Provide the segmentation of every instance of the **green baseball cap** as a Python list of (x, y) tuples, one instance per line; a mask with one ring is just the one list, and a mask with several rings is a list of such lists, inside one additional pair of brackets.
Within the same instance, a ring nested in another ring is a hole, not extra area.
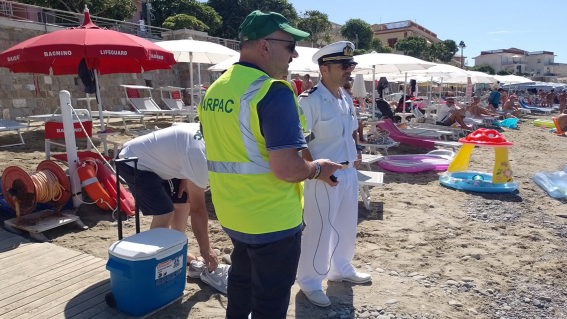
[(259, 39), (279, 30), (286, 32), (292, 35), (293, 39), (296, 41), (300, 41), (308, 37), (310, 34), (292, 27), (287, 19), (279, 13), (271, 12), (264, 12), (257, 10), (249, 14), (239, 28), (239, 37), (240, 41), (246, 41)]

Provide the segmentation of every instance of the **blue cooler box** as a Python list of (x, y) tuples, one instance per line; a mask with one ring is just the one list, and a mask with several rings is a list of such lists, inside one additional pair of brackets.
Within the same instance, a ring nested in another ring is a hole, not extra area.
[(143, 315), (163, 307), (183, 294), (186, 282), (187, 234), (174, 230), (162, 228), (157, 228), (143, 232), (113, 243), (109, 249), (109, 259), (105, 268), (110, 271), (111, 291), (114, 297), (118, 309), (126, 313), (137, 316)]

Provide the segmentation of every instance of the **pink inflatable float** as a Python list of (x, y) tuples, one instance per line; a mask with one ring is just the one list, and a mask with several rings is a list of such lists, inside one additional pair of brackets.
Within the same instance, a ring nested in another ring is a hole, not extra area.
[(390, 155), (384, 157), (378, 161), (379, 166), (390, 171), (410, 173), (433, 170), (442, 171), (446, 170), (454, 157), (455, 153), (451, 151), (441, 150), (435, 150), (437, 151), (432, 151), (426, 154), (404, 155)]

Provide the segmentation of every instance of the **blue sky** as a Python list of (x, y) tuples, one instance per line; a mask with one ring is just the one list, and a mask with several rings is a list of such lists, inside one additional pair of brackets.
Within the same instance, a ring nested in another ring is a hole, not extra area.
[(465, 42), (464, 54), (467, 58), (469, 66), (474, 66), (473, 58), (485, 50), (505, 49), (513, 47), (529, 51), (552, 51), (556, 55), (555, 62), (567, 63), (567, 40), (565, 36), (567, 29), (567, 0), (480, 0), (467, 2), (461, 1), (434, 0), (430, 1), (416, 0), (389, 1), (379, 0), (349, 0), (345, 1), (329, 0), (288, 0), (298, 12), (308, 10), (318, 10), (328, 14), (330, 21), (341, 24), (352, 18), (359, 18), (371, 24), (375, 24), (408, 20), (412, 20), (433, 32), (442, 40), (449, 39), (455, 40), (458, 44), (461, 40)]

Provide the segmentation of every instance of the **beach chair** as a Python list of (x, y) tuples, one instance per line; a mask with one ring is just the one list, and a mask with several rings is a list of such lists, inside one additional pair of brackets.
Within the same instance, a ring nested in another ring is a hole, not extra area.
[[(192, 112), (181, 110), (164, 110), (159, 107), (151, 95), (151, 91), (153, 88), (145, 86), (129, 85), (121, 85), (124, 89), (125, 94), (126, 98), (129, 103), (135, 110), (141, 114), (145, 114), (158, 116), (163, 114), (172, 116), (174, 121), (176, 116), (189, 116)], [(147, 90), (149, 94), (149, 97), (141, 97), (139, 90)]]
[(412, 136), (405, 134), (398, 129), (390, 119), (386, 119), (377, 125), (380, 129), (389, 131), (390, 133), (389, 137), (395, 141), (400, 143), (429, 149), (433, 149), (438, 146), (448, 147), (454, 149), (460, 147), (461, 143), (456, 142), (444, 141), (433, 139), (425, 138), (417, 136)]
[(197, 113), (196, 107), (192, 107), (184, 104), (181, 92), (185, 89), (177, 87), (168, 86), (166, 87), (160, 87), (160, 94), (163, 101), (166, 107), (171, 110), (179, 110), (183, 111), (190, 112), (189, 121), (192, 122)]
[(520, 105), (522, 109), (526, 109), (535, 112), (540, 112), (544, 113), (549, 114), (554, 110), (550, 108), (545, 108), (528, 106), (525, 102), (521, 101), (519, 101), (519, 105)]
[(111, 118), (117, 118), (121, 119), (124, 127), (124, 133), (129, 134), (139, 134), (141, 131), (139, 130), (130, 130), (125, 120), (139, 120), (142, 125), (143, 125), (144, 129), (143, 131), (147, 131), (146, 123), (144, 118), (151, 117), (151, 115), (142, 114), (138, 112), (130, 111), (106, 111), (100, 112), (96, 111), (92, 111), (91, 114), (93, 118), (100, 118), (102, 115), (106, 119), (107, 123), (106, 125), (108, 126)]
[(29, 128), (29, 125), (24, 125), (24, 124), (13, 121), (7, 120), (0, 120), (0, 132), (12, 131), (16, 131), (19, 137), (21, 143), (17, 143), (5, 145), (0, 145), (0, 147), (8, 147), (13, 146), (24, 145), (25, 143), (22, 134), (20, 130), (25, 128)]
[(556, 132), (555, 133), (559, 135), (565, 135), (565, 131), (564, 133), (562, 129), (560, 126), (557, 118), (553, 118), (553, 122), (555, 126), (556, 130)]
[(371, 164), (376, 162), (382, 158), (384, 156), (380, 155), (366, 154), (362, 154), (361, 153), (362, 157), (361, 163), (367, 166), (368, 170), (371, 170)]
[[(53, 113), (53, 114), (30, 115), (28, 116), (16, 117), (16, 121), (27, 122), (27, 128), (29, 131), (30, 124), (33, 122), (40, 122), (44, 123), (48, 121), (62, 121), (62, 117), (61, 114), (57, 114)], [(73, 116), (73, 120), (75, 121), (79, 119), (82, 121), (89, 121), (90, 117), (89, 113), (87, 109), (75, 109), (76, 116), (74, 113)]]
[(376, 187), (383, 186), (384, 173), (379, 172), (367, 171), (361, 171), (357, 170), (359, 189), (359, 193), (362, 198), (364, 205), (367, 210), (370, 210), (371, 195), (370, 194), (369, 187)]

